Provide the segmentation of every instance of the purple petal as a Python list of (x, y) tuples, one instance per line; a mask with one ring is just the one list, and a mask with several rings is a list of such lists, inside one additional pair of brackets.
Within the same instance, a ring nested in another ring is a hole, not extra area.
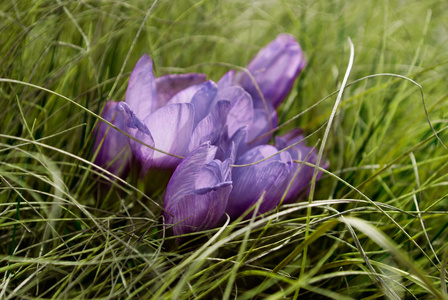
[[(122, 117), (124, 121), (124, 131), (135, 138), (152, 147), (155, 146), (153, 138), (149, 130), (145, 124), (138, 118), (130, 107), (124, 102), (120, 102), (117, 109)], [(152, 165), (152, 161), (154, 150), (132, 139), (128, 139), (134, 156), (141, 166), (143, 176), (147, 172)]]
[(202, 86), (204, 84), (198, 84), (189, 87), (183, 90), (182, 90), (175, 95), (168, 101), (166, 105), (180, 103), (191, 103), (191, 101), (193, 97), (196, 93)]
[[(131, 155), (127, 136), (112, 128), (106, 124), (101, 122), (95, 130), (97, 131), (93, 149), (93, 153), (100, 147), (94, 163), (105, 168), (117, 176), (123, 176), (128, 172)], [(101, 115), (105, 119), (124, 131), (125, 129), (124, 118), (118, 113), (117, 108), (118, 102), (108, 101)]]
[[(282, 152), (278, 153), (280, 151), (276, 147), (269, 145), (261, 145), (263, 146), (258, 146), (248, 151), (238, 158), (236, 164), (248, 164), (270, 157), (270, 158), (264, 161), (280, 161), (291, 165), (291, 158), (290, 154), (286, 152)], [(253, 165), (259, 167), (260, 164)]]
[(281, 148), (282, 149), (286, 147), (302, 140), (303, 140), (303, 130), (299, 128), (294, 128), (280, 137), (278, 136), (277, 135), (278, 141), (278, 142), (282, 142), (282, 146), (280, 146)]
[(195, 126), (204, 118), (208, 115), (210, 111), (214, 106), (215, 102), (214, 100), (218, 89), (216, 84), (212, 81), (207, 81), (209, 82), (204, 83), (202, 88), (198, 90), (191, 100), (192, 105), (193, 104), (195, 112)]
[[(164, 106), (154, 112), (144, 120), (151, 134), (154, 141), (155, 148), (174, 155), (183, 156), (187, 154), (189, 143), (192, 135), (194, 116), (194, 110), (192, 104), (186, 103), (181, 104), (174, 104)], [(153, 159), (153, 166), (157, 168), (166, 169), (174, 169), (180, 161), (180, 159), (154, 150)]]
[(199, 122), (201, 120), (208, 115), (211, 109), (214, 105), (216, 103), (215, 98), (217, 91), (217, 86), (214, 82), (209, 80), (209, 81), (196, 85), (190, 87), (180, 92), (170, 99), (170, 101), (166, 104), (183, 103), (190, 103), (194, 106), (195, 114), (195, 119), (194, 126), (196, 126)]
[[(230, 195), (226, 211), (232, 218), (237, 218), (254, 204), (265, 193), (263, 201), (260, 206), (259, 213), (261, 214), (271, 210), (279, 203), (285, 190), (287, 185), (291, 167), (291, 156), (287, 153), (280, 153), (262, 162), (253, 165), (242, 167), (234, 167), (232, 171), (233, 189)], [(274, 147), (269, 145), (264, 145), (252, 149), (247, 152), (237, 160), (237, 165), (253, 163), (259, 160), (271, 156), (279, 151)]]
[(214, 145), (218, 139), (220, 134), (222, 131), (226, 121), (230, 106), (230, 102), (226, 100), (219, 100), (214, 107), (207, 117), (201, 120), (194, 130), (191, 138), (189, 146), (189, 150), (192, 151), (200, 145), (208, 141)]
[[(240, 127), (230, 138), (226, 132), (227, 130), (226, 125), (223, 129), (223, 133), (219, 137), (215, 144), (218, 148), (216, 156), (217, 159), (223, 160), (238, 154), (246, 152), (246, 147), (245, 142), (247, 134), (247, 127)], [(237, 152), (233, 154), (233, 152)]]
[(167, 103), (167, 105), (169, 104), (182, 103), (191, 103), (195, 94), (200, 90), (207, 86), (208, 85), (210, 85), (212, 81), (207, 81), (202, 83), (194, 85), (182, 90), (173, 96)]
[(230, 71), (223, 75), (219, 81), (217, 83), (219, 89), (222, 89), (230, 86), (234, 84), (233, 81), (234, 76), (235, 74), (235, 70), (230, 70)]
[[(314, 167), (308, 166), (301, 163), (294, 162), (289, 181), (292, 182), (284, 201), (284, 203), (289, 203), (293, 202), (306, 193), (311, 184), (311, 182), (314, 172)], [(287, 150), (290, 154), (293, 160), (298, 161), (305, 161), (315, 165), (317, 161), (317, 152), (313, 147), (308, 147), (302, 142)], [(294, 144), (303, 139), (303, 137), (300, 130), (294, 130), (280, 137), (276, 137), (276, 145), (281, 149)], [(316, 180), (319, 180), (323, 172), (319, 172)], [(326, 162), (323, 167), (328, 168), (328, 162)]]
[(155, 79), (157, 88), (158, 108), (165, 105), (172, 97), (181, 91), (194, 85), (202, 83), (206, 81), (206, 74), (190, 73), (188, 74), (179, 74), (162, 76)]
[(269, 139), (271, 138), (272, 134), (267, 135), (263, 136), (277, 126), (278, 122), (277, 114), (275, 110), (272, 106), (268, 105), (270, 112), (269, 117), (265, 110), (260, 108), (254, 109), (253, 121), (249, 128), (248, 133), (248, 138), (249, 148), (259, 145), (268, 143)]
[(229, 195), (232, 188), (230, 183), (216, 190), (212, 190), (205, 194), (192, 194), (186, 195), (179, 200), (177, 205), (168, 210), (169, 214), (165, 214), (167, 224), (178, 224), (173, 227), (173, 235), (180, 235), (192, 232), (199, 231), (211, 228), (216, 225), (224, 214), (227, 203), (227, 198)]
[[(281, 104), (291, 89), (295, 80), (305, 64), (302, 51), (294, 37), (288, 34), (279, 34), (276, 39), (258, 52), (258, 53), (249, 64), (247, 68), (255, 79), (266, 101), (269, 101), (275, 107)], [(255, 102), (262, 101), (261, 97), (250, 77), (245, 73), (241, 72), (236, 75), (234, 80), (242, 85), (251, 95)]]
[(172, 176), (166, 190), (164, 206), (169, 207), (172, 205), (176, 205), (177, 201), (184, 195), (192, 193), (195, 189), (197, 179), (201, 173), (203, 166), (212, 161), (216, 152), (216, 147), (212, 146), (208, 143), (205, 143), (185, 157), (177, 167)]
[(250, 126), (253, 120), (254, 110), (251, 96), (246, 92), (239, 86), (234, 85), (226, 88), (220, 89), (217, 94), (216, 98), (220, 100), (223, 99), (230, 101), (231, 105), (227, 121), (228, 129), (229, 136), (231, 136), (240, 128), (244, 126)]
[(216, 190), (224, 186), (229, 185), (231, 180), (230, 163), (233, 160), (230, 158), (222, 162), (216, 159), (210, 162), (203, 167), (195, 183), (195, 188), (194, 192), (197, 194), (202, 194), (207, 192), (211, 190)]
[(157, 101), (156, 84), (153, 72), (153, 61), (145, 54), (140, 58), (131, 74), (125, 97), (125, 101), (140, 119), (144, 119), (152, 112), (156, 109), (158, 105)]
[(166, 223), (171, 224), (179, 223), (172, 228), (175, 235), (211, 228), (217, 223), (224, 213), (226, 207), (229, 194), (232, 188), (230, 178), (230, 159), (223, 162), (216, 160), (212, 160), (216, 152), (216, 147), (212, 146), (208, 143), (204, 143), (199, 147), (184, 158), (174, 172), (166, 189), (164, 204)]

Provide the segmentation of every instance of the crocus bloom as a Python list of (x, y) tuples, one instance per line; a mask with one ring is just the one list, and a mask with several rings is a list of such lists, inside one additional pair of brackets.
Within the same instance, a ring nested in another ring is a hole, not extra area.
[[(284, 135), (276, 137), (276, 146), (280, 150), (297, 143), (299, 143), (286, 150), (295, 162), (292, 169), (288, 180), (291, 182), (290, 187), (283, 203), (289, 203), (293, 202), (303, 195), (309, 190), (314, 172), (314, 167), (309, 166), (297, 161), (305, 161), (312, 164), (316, 164), (317, 160), (317, 153), (315, 149), (311, 147), (307, 147), (304, 142), (300, 142), (303, 138), (300, 130), (294, 130)], [(318, 172), (316, 180), (319, 180), (322, 175), (322, 172)], [(329, 163), (324, 161), (323, 168), (328, 168)]]
[[(237, 159), (236, 164), (241, 165), (256, 163), (248, 166), (233, 167), (232, 171), (233, 189), (230, 195), (226, 210), (230, 217), (234, 218), (238, 217), (257, 202), (260, 198), (265, 193), (258, 212), (261, 214), (269, 211), (276, 207), (280, 201), (285, 191), (288, 184), (288, 180), (291, 170), (292, 162), (291, 155), (286, 152), (277, 153), (278, 149), (270, 145), (262, 145), (251, 149)], [(261, 162), (255, 163), (263, 159), (267, 159)]]
[(168, 184), (165, 195), (164, 204), (164, 209), (165, 223), (172, 226), (174, 235), (179, 235), (191, 232), (203, 230), (211, 228), (218, 222), (225, 212), (229, 195), (232, 188), (230, 165), (232, 158), (228, 158), (223, 162), (214, 158), (217, 150), (216, 146), (211, 146), (210, 143), (204, 143), (184, 158), (174, 172)]
[[(123, 134), (104, 123), (100, 122), (96, 129), (96, 136), (93, 148), (93, 152), (98, 151), (97, 155), (94, 162), (96, 164), (103, 167), (112, 173), (118, 176), (123, 176), (128, 172), (131, 155), (127, 137)], [(118, 113), (117, 108), (118, 102), (108, 101), (101, 115), (106, 120), (110, 122), (121, 130), (125, 129), (123, 117)]]
[[(126, 102), (119, 103), (119, 109), (125, 121), (125, 128), (128, 134), (146, 143), (150, 148), (135, 141), (130, 141), (131, 148), (137, 161), (141, 164), (143, 176), (152, 168), (162, 170), (174, 170), (181, 160), (177, 157), (165, 153), (168, 153), (181, 157), (185, 156), (205, 141), (215, 142), (225, 125), (230, 103), (228, 101), (215, 99), (217, 92), (217, 85), (211, 81), (204, 81), (203, 74), (190, 74), (186, 76), (168, 76), (155, 79), (152, 69), (152, 60), (145, 54), (138, 62), (132, 73), (126, 94)], [(155, 151), (153, 147), (165, 152)]]
[[(265, 100), (275, 107), (279, 106), (289, 92), (295, 80), (305, 65), (302, 51), (300, 46), (294, 38), (294, 37), (288, 34), (279, 34), (277, 38), (262, 49), (258, 53), (249, 64), (247, 68), (254, 78)], [(250, 77), (245, 72), (240, 72), (235, 76), (234, 81), (240, 84), (252, 96), (256, 108), (264, 108), (265, 104), (263, 102), (259, 92)]]

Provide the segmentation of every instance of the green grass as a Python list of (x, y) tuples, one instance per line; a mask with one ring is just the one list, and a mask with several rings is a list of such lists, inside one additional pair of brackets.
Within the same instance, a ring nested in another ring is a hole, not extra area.
[[(425, 114), (423, 99), (432, 125), (442, 141), (448, 146), (448, 26), (448, 3), (439, 0), (391, 1), (242, 1), (89, 1), (14, 1), (0, 1), (0, 264), (0, 299), (147, 299), (151, 298), (174, 299), (298, 299), (377, 299), (447, 299), (448, 221), (448, 152), (434, 135)], [(308, 63), (287, 100), (280, 108), (281, 133), (298, 126), (310, 135), (308, 145), (325, 142), (323, 154), (332, 164), (310, 199), (304, 199), (261, 217), (243, 222), (229, 222), (218, 228), (190, 235), (189, 242), (176, 247), (176, 240), (164, 234), (161, 224), (162, 194), (144, 195), (144, 185), (131, 176), (124, 183), (105, 176), (92, 163), (93, 128), (107, 99), (123, 100), (130, 71), (144, 52), (153, 58), (157, 76), (169, 73), (203, 72), (215, 81), (229, 69), (228, 65), (245, 66), (256, 52), (282, 32), (292, 33), (303, 47)], [(335, 116), (331, 114), (350, 61), (349, 37), (354, 45), (354, 61)], [(323, 98), (322, 104), (307, 110)], [(328, 139), (324, 138), (328, 123)]]

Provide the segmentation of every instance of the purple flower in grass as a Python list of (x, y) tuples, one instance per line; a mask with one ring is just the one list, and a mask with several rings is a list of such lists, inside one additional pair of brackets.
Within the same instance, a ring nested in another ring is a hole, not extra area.
[[(100, 121), (95, 130), (95, 140), (93, 148), (93, 153), (98, 152), (95, 158), (94, 163), (106, 169), (115, 175), (124, 177), (129, 172), (129, 165), (131, 158), (131, 152), (129, 146), (127, 137), (123, 134), (104, 123)], [(123, 118), (117, 109), (118, 103), (109, 100), (100, 116), (110, 122), (123, 131), (125, 127)]]
[[(216, 99), (218, 87), (213, 81), (205, 81), (203, 74), (171, 75), (158, 78), (153, 77), (152, 62), (148, 56), (144, 55), (138, 62), (132, 73), (126, 94), (126, 102), (119, 103), (119, 108), (125, 122), (125, 128), (128, 134), (152, 147), (146, 146), (136, 141), (131, 140), (130, 144), (135, 158), (140, 163), (142, 176), (146, 175), (150, 169), (172, 172), (181, 161), (180, 157), (185, 156), (204, 142), (209, 141), (213, 143), (218, 140), (220, 134), (225, 125), (230, 105), (229, 101)], [(156, 151), (154, 148), (162, 151)]]
[[(266, 102), (271, 103), (273, 107), (278, 107), (290, 91), (295, 80), (305, 65), (305, 62), (301, 48), (293, 36), (286, 34), (279, 34), (277, 38), (262, 49), (258, 53), (249, 64), (247, 68), (254, 78)], [(244, 72), (241, 72), (235, 75), (234, 81), (240, 84), (253, 97), (255, 108), (265, 108), (260, 94), (249, 75)]]
[(225, 212), (229, 195), (232, 189), (232, 185), (230, 169), (232, 158), (228, 158), (223, 161), (215, 159), (217, 148), (209, 143), (204, 143), (185, 157), (175, 170), (168, 184), (165, 195), (164, 204), (164, 208), (165, 224), (172, 225), (173, 235), (179, 235), (187, 233), (209, 229), (216, 225)]
[[(263, 201), (260, 205), (258, 213), (261, 214), (269, 211), (275, 208), (280, 202), (288, 184), (288, 180), (292, 166), (292, 162), (291, 155), (286, 152), (276, 153), (279, 151), (274, 146), (268, 145), (262, 145), (251, 149), (237, 159), (236, 165), (254, 164), (247, 166), (237, 167), (233, 167), (232, 171), (233, 189), (229, 197), (226, 212), (233, 218), (237, 218), (256, 203), (264, 193)], [(267, 159), (261, 162), (255, 163), (263, 159)]]
[[(276, 136), (276, 147), (281, 150), (296, 143), (299, 143), (286, 150), (290, 154), (292, 159), (295, 161), (291, 170), (289, 178), (291, 185), (283, 203), (291, 203), (297, 200), (301, 196), (306, 194), (309, 190), (314, 172), (314, 167), (303, 164), (297, 161), (305, 161), (312, 164), (316, 164), (317, 160), (317, 152), (315, 148), (305, 146), (304, 142), (300, 142), (303, 138), (301, 130), (296, 129), (282, 136)], [(321, 167), (326, 169), (329, 165), (327, 160)], [(322, 175), (322, 172), (318, 172), (316, 180), (320, 179)]]

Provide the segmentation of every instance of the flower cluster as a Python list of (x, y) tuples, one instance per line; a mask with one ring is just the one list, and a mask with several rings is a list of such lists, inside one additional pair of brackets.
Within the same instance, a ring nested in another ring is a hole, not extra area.
[[(275, 145), (268, 144), (272, 137), (272, 132), (278, 122), (276, 108), (282, 103), (305, 64), (300, 46), (291, 35), (281, 34), (257, 54), (247, 67), (248, 72), (229, 71), (216, 83), (199, 74), (168, 75), (156, 78), (153, 73), (153, 62), (146, 54), (138, 61), (130, 77), (124, 102), (109, 101), (101, 116), (137, 140), (131, 139), (104, 124), (98, 126), (94, 148), (97, 152), (95, 163), (120, 176), (125, 176), (130, 167), (139, 167), (141, 177), (159, 182), (160, 176), (170, 175), (164, 198), (164, 213), (166, 224), (172, 225), (173, 233), (177, 235), (210, 228), (216, 225), (226, 213), (232, 218), (238, 218), (263, 197), (257, 212), (261, 214), (273, 209), (281, 202), (290, 203), (308, 191), (314, 168), (297, 162), (305, 160), (313, 164), (318, 160), (314, 149), (298, 142), (303, 139), (300, 130), (295, 130), (285, 135), (275, 137)], [(128, 151), (132, 155), (124, 155)]]

